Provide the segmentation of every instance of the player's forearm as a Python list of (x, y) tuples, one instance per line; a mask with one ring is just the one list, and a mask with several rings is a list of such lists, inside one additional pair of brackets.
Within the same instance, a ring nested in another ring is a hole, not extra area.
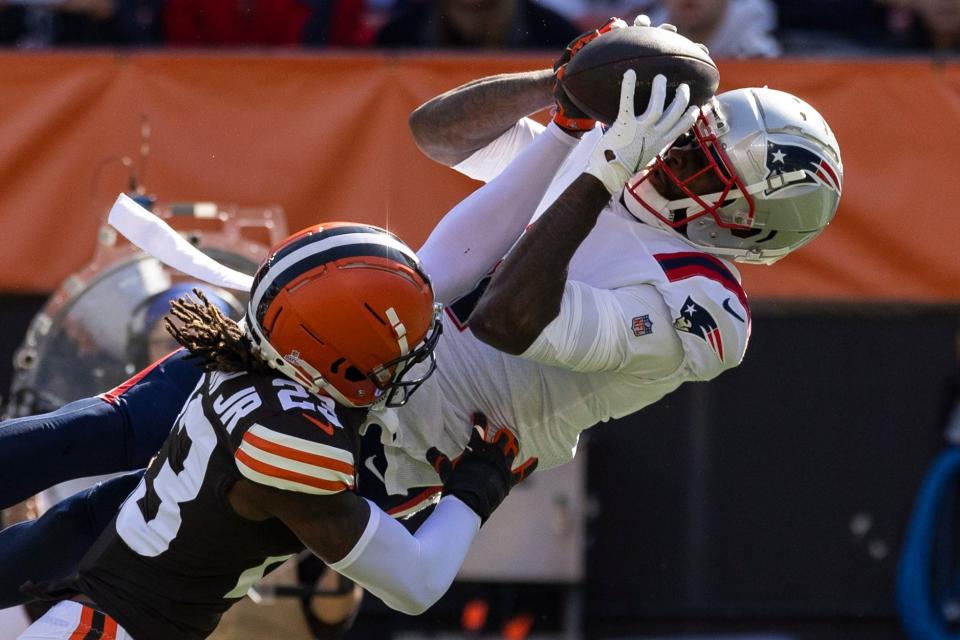
[(480, 517), (453, 495), (441, 500), (434, 511), (413, 536), (398, 523), (371, 504), (371, 521), (352, 551), (340, 561), (330, 564), (331, 568), (350, 578), (384, 601), (390, 607), (411, 615), (418, 615), (435, 603), (448, 589), (464, 561), (471, 543), (480, 527)]
[(470, 291), (510, 249), (524, 230), (559, 168), (578, 141), (551, 125), (540, 135), (493, 180), (474, 192), (445, 215), (418, 253), (426, 270), (431, 275), (436, 300), (447, 303)]
[(591, 175), (581, 174), (523, 236), (499, 267), (469, 320), (471, 330), (478, 339), (506, 353), (522, 354), (559, 312), (569, 261), (595, 224), (598, 216), (611, 197), (603, 184)]
[(553, 70), (546, 70), (496, 75), (475, 80), (448, 91), (428, 101), (412, 112), (409, 118), (409, 125), (417, 146), (430, 158), (448, 166), (457, 164), (502, 134), (521, 118), (541, 110), (552, 104)]

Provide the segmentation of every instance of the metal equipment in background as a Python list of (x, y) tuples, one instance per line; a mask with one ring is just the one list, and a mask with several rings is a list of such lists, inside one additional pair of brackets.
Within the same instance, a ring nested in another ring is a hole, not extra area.
[[(68, 277), (33, 319), (14, 359), (14, 373), (5, 414), (14, 417), (52, 410), (68, 402), (100, 393), (128, 379), (131, 375), (176, 346), (168, 340), (161, 321), (169, 307), (169, 299), (188, 292), (194, 282), (134, 247), (105, 224), (99, 232), (95, 255), (88, 265)], [(205, 202), (153, 206), (154, 212), (206, 254), (237, 271), (252, 274), (269, 249), (287, 235), (287, 225), (280, 207), (251, 208)], [(204, 292), (229, 316), (241, 318), (245, 301), (242, 295), (204, 285)], [(152, 202), (140, 195), (140, 203), (151, 206)]]

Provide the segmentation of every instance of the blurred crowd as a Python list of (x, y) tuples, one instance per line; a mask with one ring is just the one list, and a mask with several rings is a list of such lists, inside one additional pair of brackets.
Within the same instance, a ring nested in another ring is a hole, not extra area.
[(629, 17), (638, 13), (649, 13), (656, 24), (669, 21), (692, 39), (705, 43), (716, 58), (771, 57), (782, 55), (842, 55), (950, 53), (960, 50), (960, 0), (0, 0), (0, 46), (23, 49), (89, 46), (154, 47), (228, 47), (245, 46), (518, 49), (554, 49), (613, 15)]

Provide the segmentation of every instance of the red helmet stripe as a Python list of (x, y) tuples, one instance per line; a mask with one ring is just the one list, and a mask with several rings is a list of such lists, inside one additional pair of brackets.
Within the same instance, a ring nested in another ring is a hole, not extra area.
[[(839, 193), (841, 189), (840, 182), (836, 174), (826, 161), (821, 160), (817, 174), (820, 178)], [(829, 179), (822, 174), (826, 173)]]

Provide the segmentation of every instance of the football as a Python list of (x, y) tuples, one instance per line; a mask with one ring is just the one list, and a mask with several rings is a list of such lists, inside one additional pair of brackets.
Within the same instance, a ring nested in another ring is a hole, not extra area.
[(719, 70), (707, 52), (691, 40), (673, 31), (654, 27), (629, 26), (611, 31), (587, 43), (567, 64), (560, 82), (572, 103), (593, 118), (609, 125), (615, 120), (619, 107), (620, 87), (624, 71), (633, 68), (637, 75), (635, 98), (635, 113), (639, 115), (646, 109), (649, 100), (652, 80), (658, 73), (667, 77), (667, 106), (673, 98), (676, 87), (681, 83), (687, 83), (690, 88), (692, 105), (701, 106), (713, 96), (719, 84)]

